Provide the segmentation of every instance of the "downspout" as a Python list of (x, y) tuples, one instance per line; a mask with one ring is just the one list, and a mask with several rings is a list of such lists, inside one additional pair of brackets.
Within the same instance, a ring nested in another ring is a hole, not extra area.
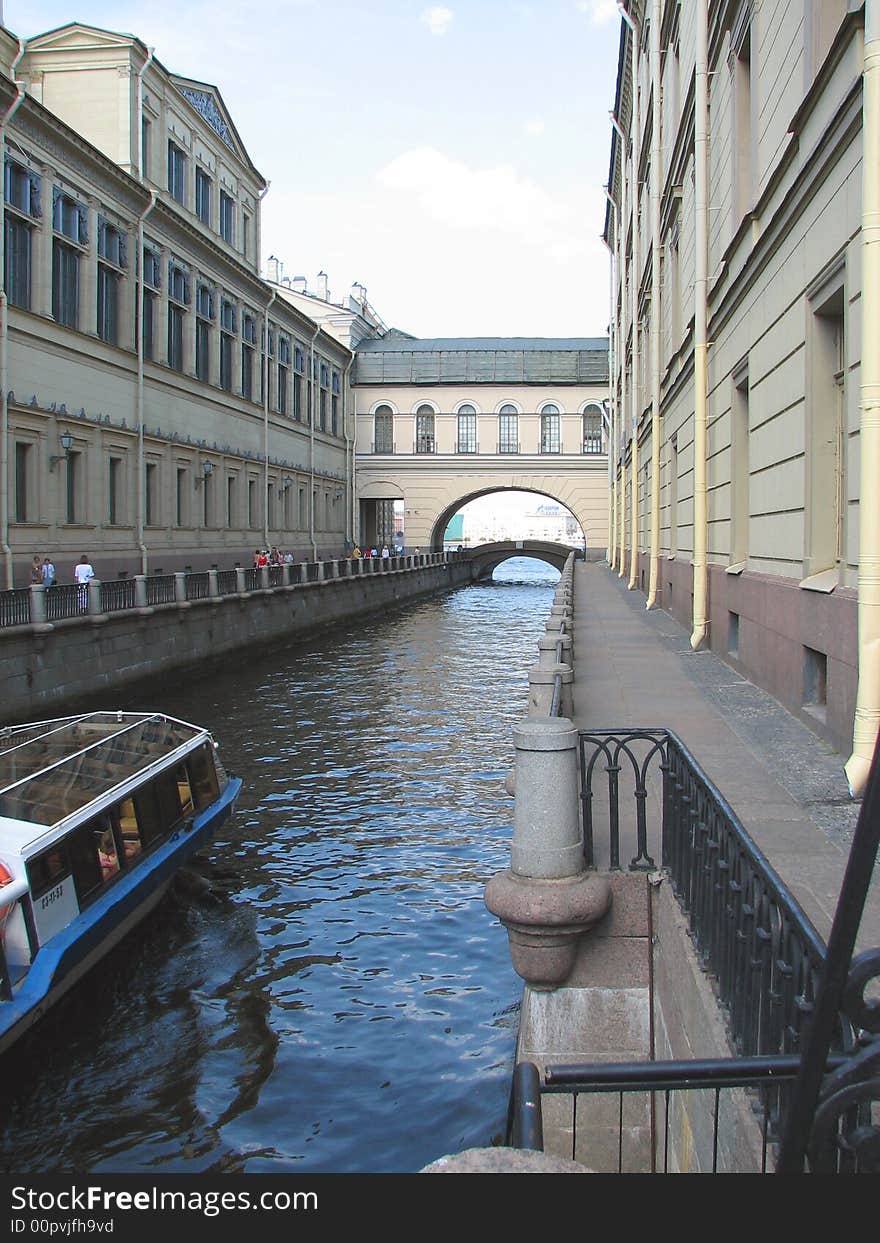
[[(138, 279), (137, 294), (138, 316), (136, 330), (136, 353), (137, 365), (135, 422), (138, 430), (137, 542), (141, 557), (141, 574), (146, 575), (148, 571), (148, 551), (145, 538), (146, 516), (144, 369), (143, 329), (145, 302), (144, 275), (144, 222), (156, 206), (157, 193), (150, 188), (150, 201), (138, 218), (137, 227), (138, 249), (135, 269)], [(144, 185), (143, 155), (143, 80), (146, 70), (154, 56), (154, 48), (150, 48), (146, 59), (137, 74), (137, 169), (140, 182)]]
[(346, 487), (345, 552), (349, 550), (348, 545), (353, 543), (354, 468), (354, 437), (350, 434), (348, 404), (346, 397), (348, 390), (348, 378), (354, 359), (352, 355), (344, 369), (342, 387), (343, 409), (343, 425), (346, 448), (346, 458), (345, 467)]
[(660, 244), (661, 111), (660, 36), (661, 14), (661, 0), (653, 0), (650, 36), (650, 52), (652, 95), (651, 210), (652, 246), (651, 293), (651, 494), (649, 581), (646, 608), (651, 609), (657, 605), (660, 541), (660, 319), (659, 313), (661, 292), (659, 278)]
[(632, 271), (631, 290), (632, 294), (631, 391), (631, 482), (630, 513), (631, 535), (630, 571), (627, 588), (633, 590), (637, 584), (638, 522), (639, 354), (638, 317), (639, 289), (641, 277), (640, 268), (639, 189), (640, 148), (641, 128), (638, 71), (639, 44), (637, 27), (620, 0), (617, 6), (630, 31), (632, 108), (631, 113), (632, 147)]
[(609, 251), (609, 332), (608, 365), (609, 377), (610, 419), (607, 435), (609, 507), (609, 544), (607, 560), (610, 567), (614, 567), (616, 556), (617, 482), (614, 467), (613, 453), (617, 440), (616, 376), (615, 371), (617, 350), (616, 335), (617, 326), (615, 304), (615, 248), (618, 243), (617, 205), (606, 187), (605, 194), (612, 211), (612, 223), (614, 244), (605, 243)]
[(625, 453), (623, 447), (623, 431), (626, 414), (626, 373), (627, 351), (624, 327), (626, 274), (627, 180), (628, 140), (616, 116), (612, 112), (611, 121), (622, 147), (621, 184), (621, 206), (618, 218), (620, 238), (618, 245), (619, 252), (618, 269), (619, 286), (618, 305), (619, 316), (618, 343), (618, 363), (620, 371), (620, 398), (618, 406), (618, 418), (617, 439), (615, 446), (615, 479), (619, 464), (620, 476), (618, 496), (619, 537), (617, 543), (618, 577), (623, 577), (625, 570), (625, 493)]
[(880, 161), (875, 157), (880, 141), (880, 13), (875, 0), (865, 0), (862, 136), (861, 300), (860, 461), (858, 615), (858, 686), (853, 731), (853, 751), (844, 769), (852, 796), (863, 794), (880, 725), (880, 481), (877, 476), (880, 459), (880, 361), (877, 350), (877, 335), (880, 330)]
[(263, 381), (263, 448), (264, 470), (263, 546), (267, 551), (271, 546), (269, 532), (269, 345), (269, 312), (277, 297), (277, 290), (273, 287), (271, 296), (264, 310), (264, 322)]
[(317, 324), (310, 343), (309, 352), (309, 374), (310, 388), (306, 391), (311, 393), (309, 408), (310, 438), (310, 473), (309, 496), (309, 538), (312, 550), (312, 561), (317, 561), (317, 548), (315, 538), (314, 515), (314, 444), (315, 422), (315, 406), (319, 375), (316, 377), (315, 368), (314, 347), (321, 325)]
[(693, 543), (693, 629), (690, 641), (692, 649), (697, 650), (705, 641), (708, 629), (707, 608), (707, 473), (706, 451), (707, 431), (707, 356), (708, 182), (708, 0), (697, 0), (696, 11), (695, 118), (694, 154), (695, 166), (695, 261), (694, 394), (694, 520)]
[[(7, 590), (14, 588), (12, 551), (9, 541), (9, 422), (8, 399), (8, 305), (5, 287), (5, 270), (0, 273), (0, 389), (2, 393), (2, 427), (0, 431), (0, 506), (0, 539), (4, 558)], [(0, 164), (3, 174), (4, 185), (0, 194), (0, 239), (5, 239), (5, 136), (7, 126), (23, 101), (25, 94), (24, 88), (16, 79), (16, 72), (25, 50), (24, 40), (18, 37), (18, 51), (11, 67), (11, 76), (16, 88), (16, 96), (0, 121)]]

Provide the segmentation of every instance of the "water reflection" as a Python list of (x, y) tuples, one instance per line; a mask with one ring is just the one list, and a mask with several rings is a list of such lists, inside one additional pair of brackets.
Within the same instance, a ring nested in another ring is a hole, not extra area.
[(509, 962), (505, 934), (481, 902), (484, 881), (508, 862), (511, 806), (501, 784), (512, 758), (510, 726), (524, 714), (527, 680), (558, 575), (532, 562), (506, 562), (507, 586), (478, 585), (248, 659), (218, 677), (155, 686), (148, 702), (111, 706), (158, 708), (214, 729), (227, 767), (245, 778), (238, 810), (202, 864), (210, 888), (177, 892), (54, 1012), (6, 1068), (11, 1090), (0, 1146), (3, 1170), (166, 1172), (230, 1169), (244, 1172), (413, 1170), (444, 1153), (489, 1141), (503, 1126), (520, 988)]

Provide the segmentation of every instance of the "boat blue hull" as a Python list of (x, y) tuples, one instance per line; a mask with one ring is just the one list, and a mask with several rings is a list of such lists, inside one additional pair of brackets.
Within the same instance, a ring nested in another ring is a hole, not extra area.
[(128, 871), (123, 872), (100, 896), (38, 951), (24, 979), (11, 1000), (0, 1001), (0, 1052), (6, 1049), (43, 1015), (95, 962), (112, 948), (159, 900), (175, 874), (213, 835), (215, 831), (231, 814), (242, 783), (240, 778), (231, 778), (218, 799), (194, 817), (191, 827), (182, 826)]

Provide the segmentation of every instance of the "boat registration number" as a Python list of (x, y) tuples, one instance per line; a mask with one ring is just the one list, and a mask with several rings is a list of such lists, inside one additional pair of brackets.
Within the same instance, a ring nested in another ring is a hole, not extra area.
[(68, 924), (79, 912), (73, 877), (69, 874), (33, 902), (34, 917), (40, 944), (44, 943)]

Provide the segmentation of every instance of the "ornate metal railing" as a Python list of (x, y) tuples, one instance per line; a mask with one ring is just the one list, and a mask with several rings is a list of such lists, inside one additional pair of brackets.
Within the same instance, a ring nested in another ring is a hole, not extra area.
[(146, 590), (147, 604), (151, 606), (175, 602), (175, 580), (174, 575), (158, 575), (146, 577)]
[(3, 591), (0, 595), (0, 627), (15, 626), (29, 624), (31, 619), (30, 612), (30, 590), (26, 588)]
[[(880, 1171), (880, 1002), (870, 992), (880, 977), (880, 948), (852, 957), (880, 842), (880, 740), (874, 756), (827, 948), (779, 876), (750, 839), (736, 815), (678, 738), (666, 729), (652, 729), (581, 731), (579, 746), (584, 845), (588, 867), (596, 861), (596, 821), (600, 805), (608, 814), (608, 866), (619, 869), (622, 830), (635, 834), (631, 870), (654, 869), (657, 851), (687, 919), (697, 952), (714, 981), (737, 1057), (710, 1064), (689, 1062), (547, 1067), (538, 1092), (648, 1092), (653, 1106), (654, 1092), (709, 1088), (715, 1091), (713, 1146), (717, 1152), (720, 1085), (758, 1089), (764, 1150), (760, 1168), (767, 1168), (766, 1145), (778, 1145), (777, 1171)], [(524, 1101), (513, 1109), (533, 1109), (535, 1076), (523, 1071), (513, 1089)], [(631, 815), (623, 814), (622, 792), (633, 798)], [(648, 805), (655, 811), (653, 833), (649, 828)], [(652, 1170), (656, 1151), (652, 1128)]]
[(88, 590), (78, 585), (65, 584), (52, 586), (45, 592), (47, 622), (53, 622), (81, 615), (88, 611)]
[(236, 569), (218, 571), (217, 580), (219, 594), (224, 595), (233, 594), (238, 591), (238, 577)]
[(210, 588), (208, 572), (200, 572), (198, 573), (190, 573), (185, 575), (185, 594), (187, 600), (196, 600), (209, 598), (210, 592)]
[(101, 607), (104, 612), (122, 609), (133, 609), (135, 605), (135, 584), (133, 579), (123, 579), (101, 583)]

